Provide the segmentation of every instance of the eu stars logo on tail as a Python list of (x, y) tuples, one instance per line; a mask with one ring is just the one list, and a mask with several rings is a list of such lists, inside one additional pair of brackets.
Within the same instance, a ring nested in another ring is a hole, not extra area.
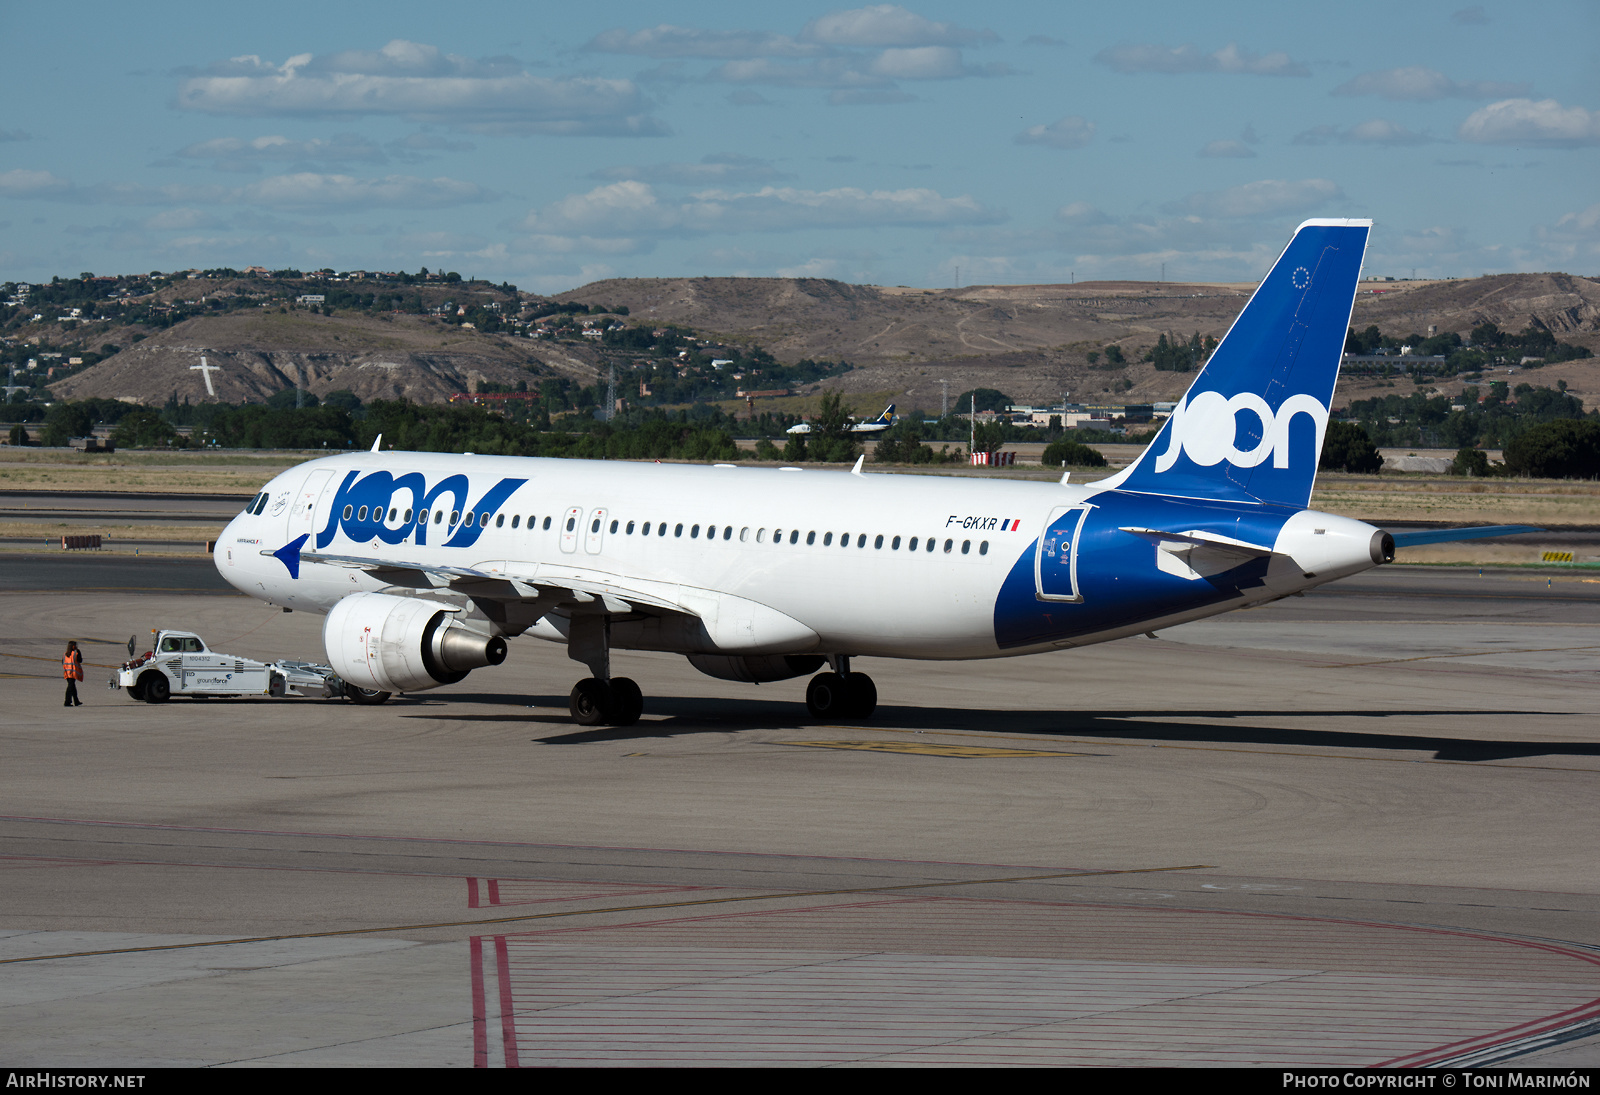
[(1315, 219), (1303, 222), (1153, 443), (1116, 485), (1131, 492), (1304, 507), (1309, 500), (1372, 221)]

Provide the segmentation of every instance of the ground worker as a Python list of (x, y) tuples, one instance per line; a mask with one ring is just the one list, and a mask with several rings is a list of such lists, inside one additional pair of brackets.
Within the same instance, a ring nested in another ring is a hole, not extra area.
[(64, 706), (81, 706), (82, 702), (78, 697), (76, 683), (84, 679), (82, 656), (75, 641), (69, 641), (63, 660), (63, 674), (66, 681), (65, 701)]

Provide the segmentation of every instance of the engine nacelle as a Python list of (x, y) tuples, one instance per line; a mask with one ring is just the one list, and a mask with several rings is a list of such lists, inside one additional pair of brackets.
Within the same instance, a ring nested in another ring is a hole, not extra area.
[(819, 655), (769, 655), (747, 656), (712, 655), (688, 655), (687, 659), (693, 667), (704, 674), (715, 678), (746, 683), (763, 683), (789, 679), (813, 673), (825, 663), (826, 659)]
[(330, 666), (347, 682), (361, 688), (389, 692), (418, 691), (461, 681), (471, 669), (504, 662), (507, 647), (503, 637), (479, 635), (452, 621), (457, 607), (436, 601), (374, 593), (357, 593), (340, 600), (328, 614), (324, 627), (324, 641)]

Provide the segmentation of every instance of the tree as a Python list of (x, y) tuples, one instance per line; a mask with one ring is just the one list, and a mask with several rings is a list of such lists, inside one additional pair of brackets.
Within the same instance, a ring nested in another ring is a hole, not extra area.
[(1487, 456), (1482, 450), (1469, 446), (1459, 449), (1450, 467), (1450, 474), (1459, 476), (1482, 477), (1489, 475), (1490, 466)]
[(1083, 467), (1104, 467), (1108, 464), (1102, 453), (1088, 446), (1066, 439), (1061, 439), (1047, 446), (1041, 458), (1042, 465), (1048, 467), (1060, 467), (1064, 465)]
[(852, 434), (853, 409), (844, 405), (841, 394), (835, 391), (823, 394), (819, 415), (813, 420), (809, 444), (811, 459), (820, 462), (847, 462), (855, 459), (859, 451), (859, 435)]
[(1359, 473), (1378, 473), (1384, 461), (1363, 426), (1353, 423), (1330, 422), (1327, 427), (1319, 464), (1319, 470)]
[(1524, 431), (1504, 446), (1504, 461), (1507, 469), (1514, 474), (1547, 478), (1591, 478), (1600, 475), (1600, 419), (1560, 419), (1538, 424)]
[(1010, 396), (991, 388), (976, 388), (964, 392), (957, 396), (952, 408), (956, 414), (968, 414), (973, 408), (974, 396), (976, 401), (976, 410), (980, 412), (987, 411), (1000, 413), (1015, 402)]

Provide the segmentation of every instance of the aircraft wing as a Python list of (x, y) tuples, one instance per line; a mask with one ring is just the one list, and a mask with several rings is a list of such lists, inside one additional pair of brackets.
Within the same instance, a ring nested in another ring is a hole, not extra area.
[(387, 559), (377, 560), (355, 556), (302, 552), (301, 561), (361, 570), (393, 585), (421, 588), (450, 588), (477, 598), (512, 601), (548, 601), (550, 608), (563, 603), (587, 604), (599, 600), (606, 612), (619, 614), (638, 610), (639, 606), (697, 616), (691, 608), (645, 591), (618, 587), (614, 583), (580, 575), (545, 576), (512, 574), (499, 565), (465, 567)]
[(1430, 530), (1391, 534), (1397, 548), (1545, 531), (1537, 527), (1522, 525), (1500, 525), (1450, 529)]

